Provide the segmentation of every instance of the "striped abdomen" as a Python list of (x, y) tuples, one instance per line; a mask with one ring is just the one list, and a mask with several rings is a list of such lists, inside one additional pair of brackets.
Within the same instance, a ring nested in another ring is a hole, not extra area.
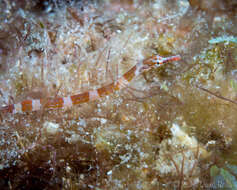
[(159, 56), (153, 56), (143, 61), (139, 62), (121, 77), (116, 81), (111, 83), (111, 84), (104, 86), (98, 89), (66, 97), (60, 97), (44, 99), (28, 100), (26, 100), (16, 104), (12, 104), (1, 108), (1, 111), (5, 112), (14, 113), (19, 113), (32, 111), (36, 111), (42, 109), (52, 109), (69, 107), (83, 103), (95, 100), (99, 98), (110, 94), (114, 92), (115, 91), (127, 86), (128, 84), (133, 78), (146, 70), (150, 69), (153, 65), (160, 65), (163, 63), (180, 60), (180, 56), (174, 56), (166, 58), (163, 58)]

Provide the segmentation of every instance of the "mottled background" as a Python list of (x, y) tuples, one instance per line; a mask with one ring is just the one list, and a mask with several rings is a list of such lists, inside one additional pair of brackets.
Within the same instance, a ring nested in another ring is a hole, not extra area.
[(117, 0), (86, 1), (80, 0), (38, 0), (34, 1), (18, 0), (0, 0), (0, 102), (1, 106), (19, 102), (25, 99), (50, 98), (75, 94), (98, 88), (115, 80), (140, 61), (156, 53), (164, 57), (178, 54), (182, 57), (180, 61), (154, 68), (138, 76), (124, 89), (104, 98), (67, 109), (45, 110), (21, 114), (9, 114), (1, 113), (0, 130), (0, 189), (87, 189), (140, 190), (175, 189), (237, 189), (237, 43), (237, 2), (233, 0)]

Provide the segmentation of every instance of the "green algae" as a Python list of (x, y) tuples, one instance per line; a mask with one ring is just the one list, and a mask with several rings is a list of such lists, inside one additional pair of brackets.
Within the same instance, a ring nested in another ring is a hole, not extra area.
[[(209, 46), (198, 55), (195, 57), (192, 64), (193, 64), (192, 68), (182, 76), (183, 80), (191, 84), (196, 85), (208, 85), (213, 84), (217, 85), (220, 83), (222, 83), (221, 80), (226, 77), (227, 74), (232, 70), (236, 68), (236, 64), (233, 63), (236, 61), (236, 55), (237, 47), (234, 43), (230, 43), (223, 46), (222, 44), (218, 44)], [(232, 88), (235, 88), (235, 81), (231, 80), (230, 79), (229, 84)], [(225, 56), (226, 54), (230, 57), (229, 58)]]
[(233, 91), (237, 93), (237, 81), (235, 80), (230, 80), (230, 85), (233, 90)]
[(231, 36), (223, 36), (219, 37), (213, 38), (207, 42), (211, 43), (209, 44), (223, 43), (223, 42), (227, 43), (232, 42), (237, 44), (237, 37)]
[(25, 73), (21, 73), (23, 74), (16, 75), (16, 79), (15, 79), (14, 83), (16, 94), (16, 96), (22, 95), (22, 93), (28, 89), (28, 85), (29, 79), (27, 74)]
[(174, 48), (173, 42), (174, 43), (176, 39), (176, 36), (173, 34), (167, 34), (163, 33), (162, 35), (161, 33), (157, 39), (155, 39), (154, 46), (156, 50), (157, 53), (161, 56), (168, 56), (172, 54), (172, 51)]
[(187, 82), (192, 83), (196, 83), (198, 82), (202, 84), (205, 84), (210, 81), (214, 81), (216, 76), (222, 69), (221, 63), (223, 63), (223, 59), (221, 55), (221, 48), (219, 47), (211, 47), (204, 50), (194, 59), (193, 68), (188, 72), (183, 75), (183, 79)]
[[(213, 182), (211, 186), (214, 188), (223, 189), (237, 189), (237, 180), (235, 176), (233, 175), (227, 170), (223, 168), (220, 168), (215, 165), (213, 166), (212, 166), (210, 170), (210, 174), (212, 178)], [(232, 167), (236, 169), (236, 166), (234, 166)]]

